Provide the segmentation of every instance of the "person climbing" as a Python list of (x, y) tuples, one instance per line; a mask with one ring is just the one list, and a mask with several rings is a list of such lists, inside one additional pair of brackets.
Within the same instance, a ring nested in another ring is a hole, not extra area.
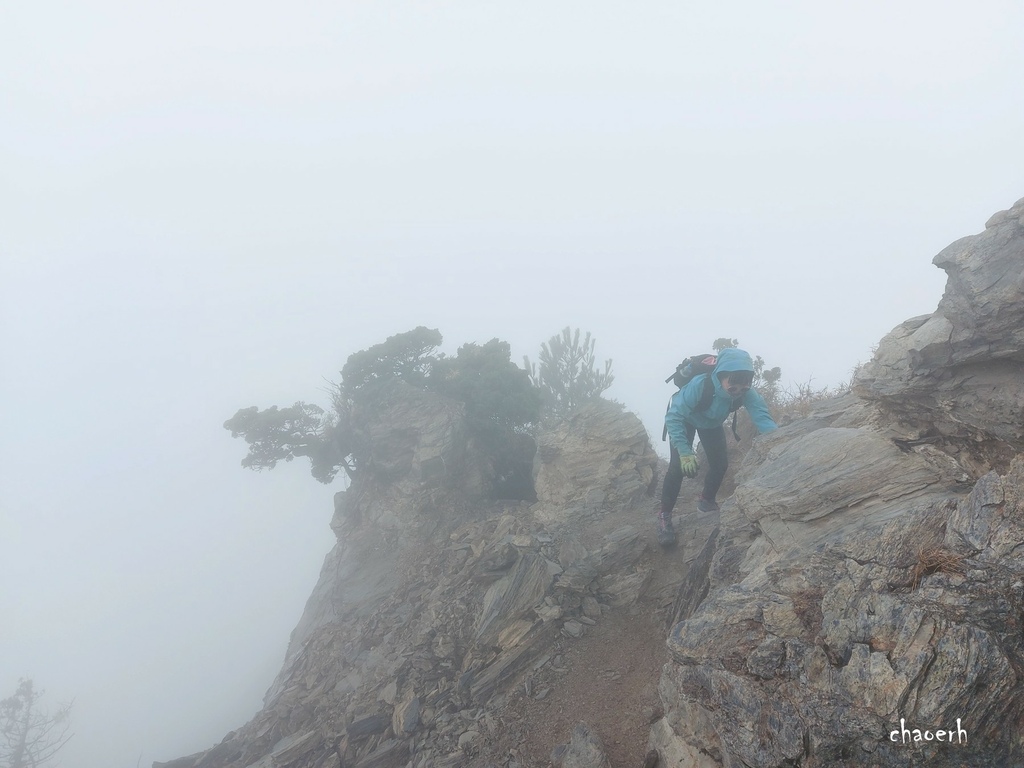
[[(657, 515), (657, 537), (660, 545), (670, 546), (676, 543), (676, 535), (672, 520), (672, 512), (679, 494), (683, 476), (696, 477), (699, 467), (693, 448), (694, 437), (698, 434), (708, 460), (708, 470), (697, 506), (703, 512), (719, 511), (716, 497), (728, 466), (727, 444), (723, 422), (739, 407), (745, 407), (759, 433), (771, 432), (777, 428), (761, 395), (751, 388), (754, 372), (751, 356), (746, 351), (736, 348), (726, 348), (719, 353), (715, 366), (710, 373), (696, 376), (683, 386), (673, 397), (665, 417), (665, 426), (670, 442), (670, 461), (664, 480), (660, 505)], [(704, 389), (707, 385), (712, 387), (710, 400)]]

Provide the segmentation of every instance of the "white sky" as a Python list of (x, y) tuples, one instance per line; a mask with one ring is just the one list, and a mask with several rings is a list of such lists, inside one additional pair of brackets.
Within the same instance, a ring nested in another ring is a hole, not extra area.
[(726, 3), (489, 2), (167, 3), (41, 1), (0, 5), (0, 619), (0, 698), (28, 675), (56, 702), (74, 697), (76, 734), (62, 762), (75, 768), (130, 768), (208, 748), (257, 711), (329, 547), (332, 487), (318, 485), (299, 462), (259, 475), (238, 468), (246, 448), (220, 427), (239, 407), (328, 401), (323, 389), (351, 353), (420, 324), (441, 329), (449, 353), (466, 341), (508, 340), (518, 361), (568, 324), (594, 333), (599, 357), (614, 359), (614, 396), (640, 415), (657, 441), (674, 363), (725, 335), (782, 369), (784, 383), (839, 384), (893, 325), (935, 309), (946, 279), (930, 258), (1024, 195), (1024, 12), (1019, 2)]

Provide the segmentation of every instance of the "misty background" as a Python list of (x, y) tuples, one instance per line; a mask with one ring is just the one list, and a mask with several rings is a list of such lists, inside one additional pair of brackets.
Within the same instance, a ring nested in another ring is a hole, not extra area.
[(419, 325), (441, 329), (449, 355), (465, 342), (508, 341), (518, 362), (567, 325), (593, 333), (598, 360), (613, 358), (614, 385), (606, 394), (641, 416), (657, 447), (673, 366), (726, 335), (783, 372), (784, 386), (841, 384), (893, 326), (936, 307), (946, 279), (930, 258), (1024, 195), (1024, 10), (1018, 2), (783, 3), (420, 2), (270, 4), (231, 2), (41, 2), (0, 6), (0, 699), (13, 693), (19, 677), (33, 677), (51, 706), (73, 698), (74, 737), (60, 759), (71, 768), (128, 768), (207, 749), (258, 711), (334, 537), (328, 526), (337, 489), (314, 482), (303, 459), (260, 474), (239, 468), (247, 447), (221, 427), (240, 407), (330, 402), (326, 390), (350, 354)]

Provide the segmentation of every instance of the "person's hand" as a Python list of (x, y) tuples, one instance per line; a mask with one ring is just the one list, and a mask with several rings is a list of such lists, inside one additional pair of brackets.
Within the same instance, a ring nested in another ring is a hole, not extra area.
[(692, 454), (685, 455), (680, 455), (680, 465), (683, 475), (691, 478), (696, 476), (698, 472), (699, 466), (696, 456)]

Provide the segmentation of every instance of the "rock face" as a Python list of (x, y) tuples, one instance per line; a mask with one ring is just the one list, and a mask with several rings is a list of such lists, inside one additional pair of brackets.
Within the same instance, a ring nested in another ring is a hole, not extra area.
[(551, 431), (539, 436), (535, 471), (538, 502), (532, 513), (540, 520), (548, 516), (555, 520), (564, 520), (567, 515), (585, 516), (589, 510), (596, 510), (609, 505), (630, 505), (653, 492), (657, 471), (657, 457), (652, 450), (646, 431), (638, 419), (626, 417), (620, 410), (605, 403), (582, 407), (580, 411)]
[[(905, 322), (885, 338), (849, 395), (818, 403), (808, 414), (752, 442), (718, 518), (688, 520), (688, 552), (668, 593), (666, 660), (658, 686), (661, 704), (642, 724), (652, 723), (645, 768), (752, 768), (1024, 765), (1024, 420), (1024, 205), (1023, 201), (991, 218), (984, 233), (955, 242), (934, 260), (950, 277), (935, 314)], [(655, 588), (643, 537), (621, 515), (649, 516), (658, 462), (639, 420), (610, 403), (598, 403), (536, 439), (535, 501), (487, 502), (494, 468), (483, 465), (471, 443), (459, 405), (396, 384), (370, 433), (371, 460), (360, 481), (338, 496), (332, 526), (338, 535), (261, 712), (210, 750), (165, 764), (163, 768), (444, 768), (448, 766), (527, 768), (508, 748), (498, 759), (487, 745), (503, 742), (502, 702), (524, 687), (527, 700), (543, 700), (550, 691), (531, 689), (531, 671), (567, 672), (554, 646), (582, 637), (611, 612), (636, 603)], [(582, 724), (550, 758), (560, 766), (605, 766), (608, 762), (596, 733)]]
[[(393, 587), (393, 575), (403, 552), (438, 529), (463, 515), (468, 506), (481, 502), (489, 473), (470, 448), (462, 405), (395, 380), (381, 398), (385, 404), (369, 429), (368, 442), (372, 447), (368, 471), (346, 491), (337, 493), (331, 526), (339, 542), (326, 557), (319, 580), (290, 639), (285, 666), (317, 629), (340, 622), (365, 618)], [(269, 696), (278, 691), (276, 683)]]
[[(439, 397), (397, 386), (393, 404), (374, 426), (373, 466), (367, 480), (338, 495), (333, 526), (338, 539), (290, 642), (286, 661), (256, 717), (211, 750), (166, 764), (175, 768), (214, 768), (452, 766), (469, 764), (486, 743), (500, 737), (495, 711), (512, 685), (527, 672), (559, 661), (551, 652), (553, 637), (578, 638), (612, 606), (633, 603), (648, 583), (649, 572), (635, 566), (646, 548), (635, 527), (609, 524), (608, 513), (650, 503), (646, 496), (657, 461), (639, 419), (607, 401), (582, 409), (568, 425), (541, 439), (536, 502), (488, 502), (482, 496), (489, 468), (474, 465), (460, 407)], [(566, 765), (600, 765), (597, 737), (574, 734)], [(571, 492), (551, 477), (568, 476)]]
[(933, 314), (908, 320), (883, 339), (872, 362), (863, 371), (857, 383), (857, 392), (918, 431), (918, 437), (939, 439), (968, 455), (964, 458), (980, 469), (1005, 467), (1011, 456), (1024, 450), (1024, 316), (1024, 199), (990, 218), (984, 232), (956, 241), (937, 255), (932, 262), (948, 274), (946, 291)]
[(906, 322), (884, 339), (850, 396), (822, 404), (807, 417), (757, 441), (741, 472), (734, 495), (723, 507), (719, 533), (708, 543), (705, 571), (688, 579), (687, 590), (707, 589), (703, 602), (680, 596), (681, 612), (666, 641), (672, 658), (659, 683), (666, 716), (652, 728), (650, 742), (670, 764), (680, 766), (1003, 766), (1024, 764), (1021, 723), (1024, 710), (1024, 566), (1018, 554), (1024, 545), (1024, 271), (1024, 203), (991, 218), (985, 233), (955, 242), (934, 259), (950, 275), (946, 291), (934, 315)]
[[(687, 745), (716, 757), (718, 765), (782, 766), (801, 759), (807, 765), (910, 765), (927, 757), (927, 765), (1011, 765), (1020, 760), (1019, 724), (1024, 708), (1020, 663), (1024, 655), (1021, 620), (1024, 609), (1024, 564), (1009, 554), (1024, 541), (1023, 460), (1016, 460), (1007, 476), (986, 475), (967, 498), (921, 507), (805, 554), (779, 558), (763, 570), (735, 582), (736, 571), (722, 567), (728, 585), (714, 589), (695, 614), (673, 628), (668, 643), (674, 661), (660, 683), (671, 729)], [(895, 745), (888, 736), (904, 720), (915, 728), (937, 730), (960, 719), (971, 737), (966, 745)]]

